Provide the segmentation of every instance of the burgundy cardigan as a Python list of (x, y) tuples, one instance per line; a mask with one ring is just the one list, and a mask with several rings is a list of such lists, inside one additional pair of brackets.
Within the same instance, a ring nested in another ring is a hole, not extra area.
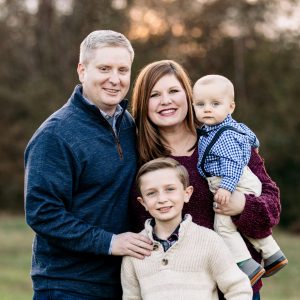
[[(262, 194), (258, 197), (251, 195), (246, 195), (246, 203), (243, 212), (239, 215), (232, 217), (235, 224), (240, 232), (245, 235), (254, 238), (263, 238), (271, 234), (273, 226), (279, 223), (281, 208), (279, 194), (279, 189), (266, 172), (263, 160), (257, 152), (253, 148), (250, 160), (248, 165), (254, 174), (259, 178), (262, 183)], [(213, 196), (208, 187), (207, 181), (199, 175), (197, 168), (198, 156), (198, 151), (196, 148), (191, 156), (172, 157), (185, 166), (189, 173), (190, 177), (190, 184), (195, 188), (189, 202), (184, 205), (183, 214), (188, 213), (192, 215), (193, 221), (197, 224), (208, 228), (213, 229), (214, 216), (213, 205)], [(134, 227), (134, 231), (139, 232), (144, 228), (144, 222), (150, 216), (138, 202), (133, 195), (131, 203), (132, 220)], [(260, 263), (262, 258), (260, 255), (246, 239), (246, 243), (253, 258)], [(262, 285), (261, 279), (253, 288), (254, 292), (258, 292)]]

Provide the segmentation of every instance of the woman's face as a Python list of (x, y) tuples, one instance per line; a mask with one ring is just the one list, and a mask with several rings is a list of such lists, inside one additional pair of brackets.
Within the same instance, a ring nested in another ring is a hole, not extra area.
[(175, 75), (170, 74), (163, 77), (155, 84), (151, 92), (149, 101), (148, 106), (148, 115), (151, 121), (159, 128), (164, 128), (177, 126), (183, 123), (187, 115), (188, 110), (187, 97), (185, 91)]

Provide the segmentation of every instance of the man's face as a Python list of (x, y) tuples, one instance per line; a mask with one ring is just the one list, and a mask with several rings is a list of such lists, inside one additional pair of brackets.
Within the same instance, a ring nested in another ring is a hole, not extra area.
[(86, 64), (80, 63), (79, 64), (77, 69), (79, 77), (83, 87), (83, 95), (103, 111), (112, 116), (117, 106), (126, 95), (130, 86), (131, 64), (132, 64), (129, 51), (125, 48), (121, 47), (104, 47), (93, 50), (91, 57)]

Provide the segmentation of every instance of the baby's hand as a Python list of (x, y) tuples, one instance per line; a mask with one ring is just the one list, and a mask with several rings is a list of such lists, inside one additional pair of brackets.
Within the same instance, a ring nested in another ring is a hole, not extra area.
[(214, 196), (214, 200), (219, 203), (222, 204), (227, 204), (229, 203), (230, 195), (231, 197), (231, 192), (225, 189), (221, 188), (219, 188), (215, 194)]

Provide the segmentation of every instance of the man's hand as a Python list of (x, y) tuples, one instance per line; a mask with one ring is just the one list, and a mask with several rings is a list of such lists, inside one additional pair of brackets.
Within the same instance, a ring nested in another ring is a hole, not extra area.
[(219, 188), (215, 194), (214, 197), (215, 202), (216, 202), (223, 205), (224, 204), (228, 204), (231, 196), (231, 192), (225, 189), (221, 188)]
[(153, 251), (152, 241), (146, 237), (140, 234), (129, 232), (128, 232), (116, 235), (112, 243), (112, 255), (120, 256), (124, 256), (126, 255), (134, 257), (139, 259), (143, 259), (146, 256), (150, 256), (152, 249)]

